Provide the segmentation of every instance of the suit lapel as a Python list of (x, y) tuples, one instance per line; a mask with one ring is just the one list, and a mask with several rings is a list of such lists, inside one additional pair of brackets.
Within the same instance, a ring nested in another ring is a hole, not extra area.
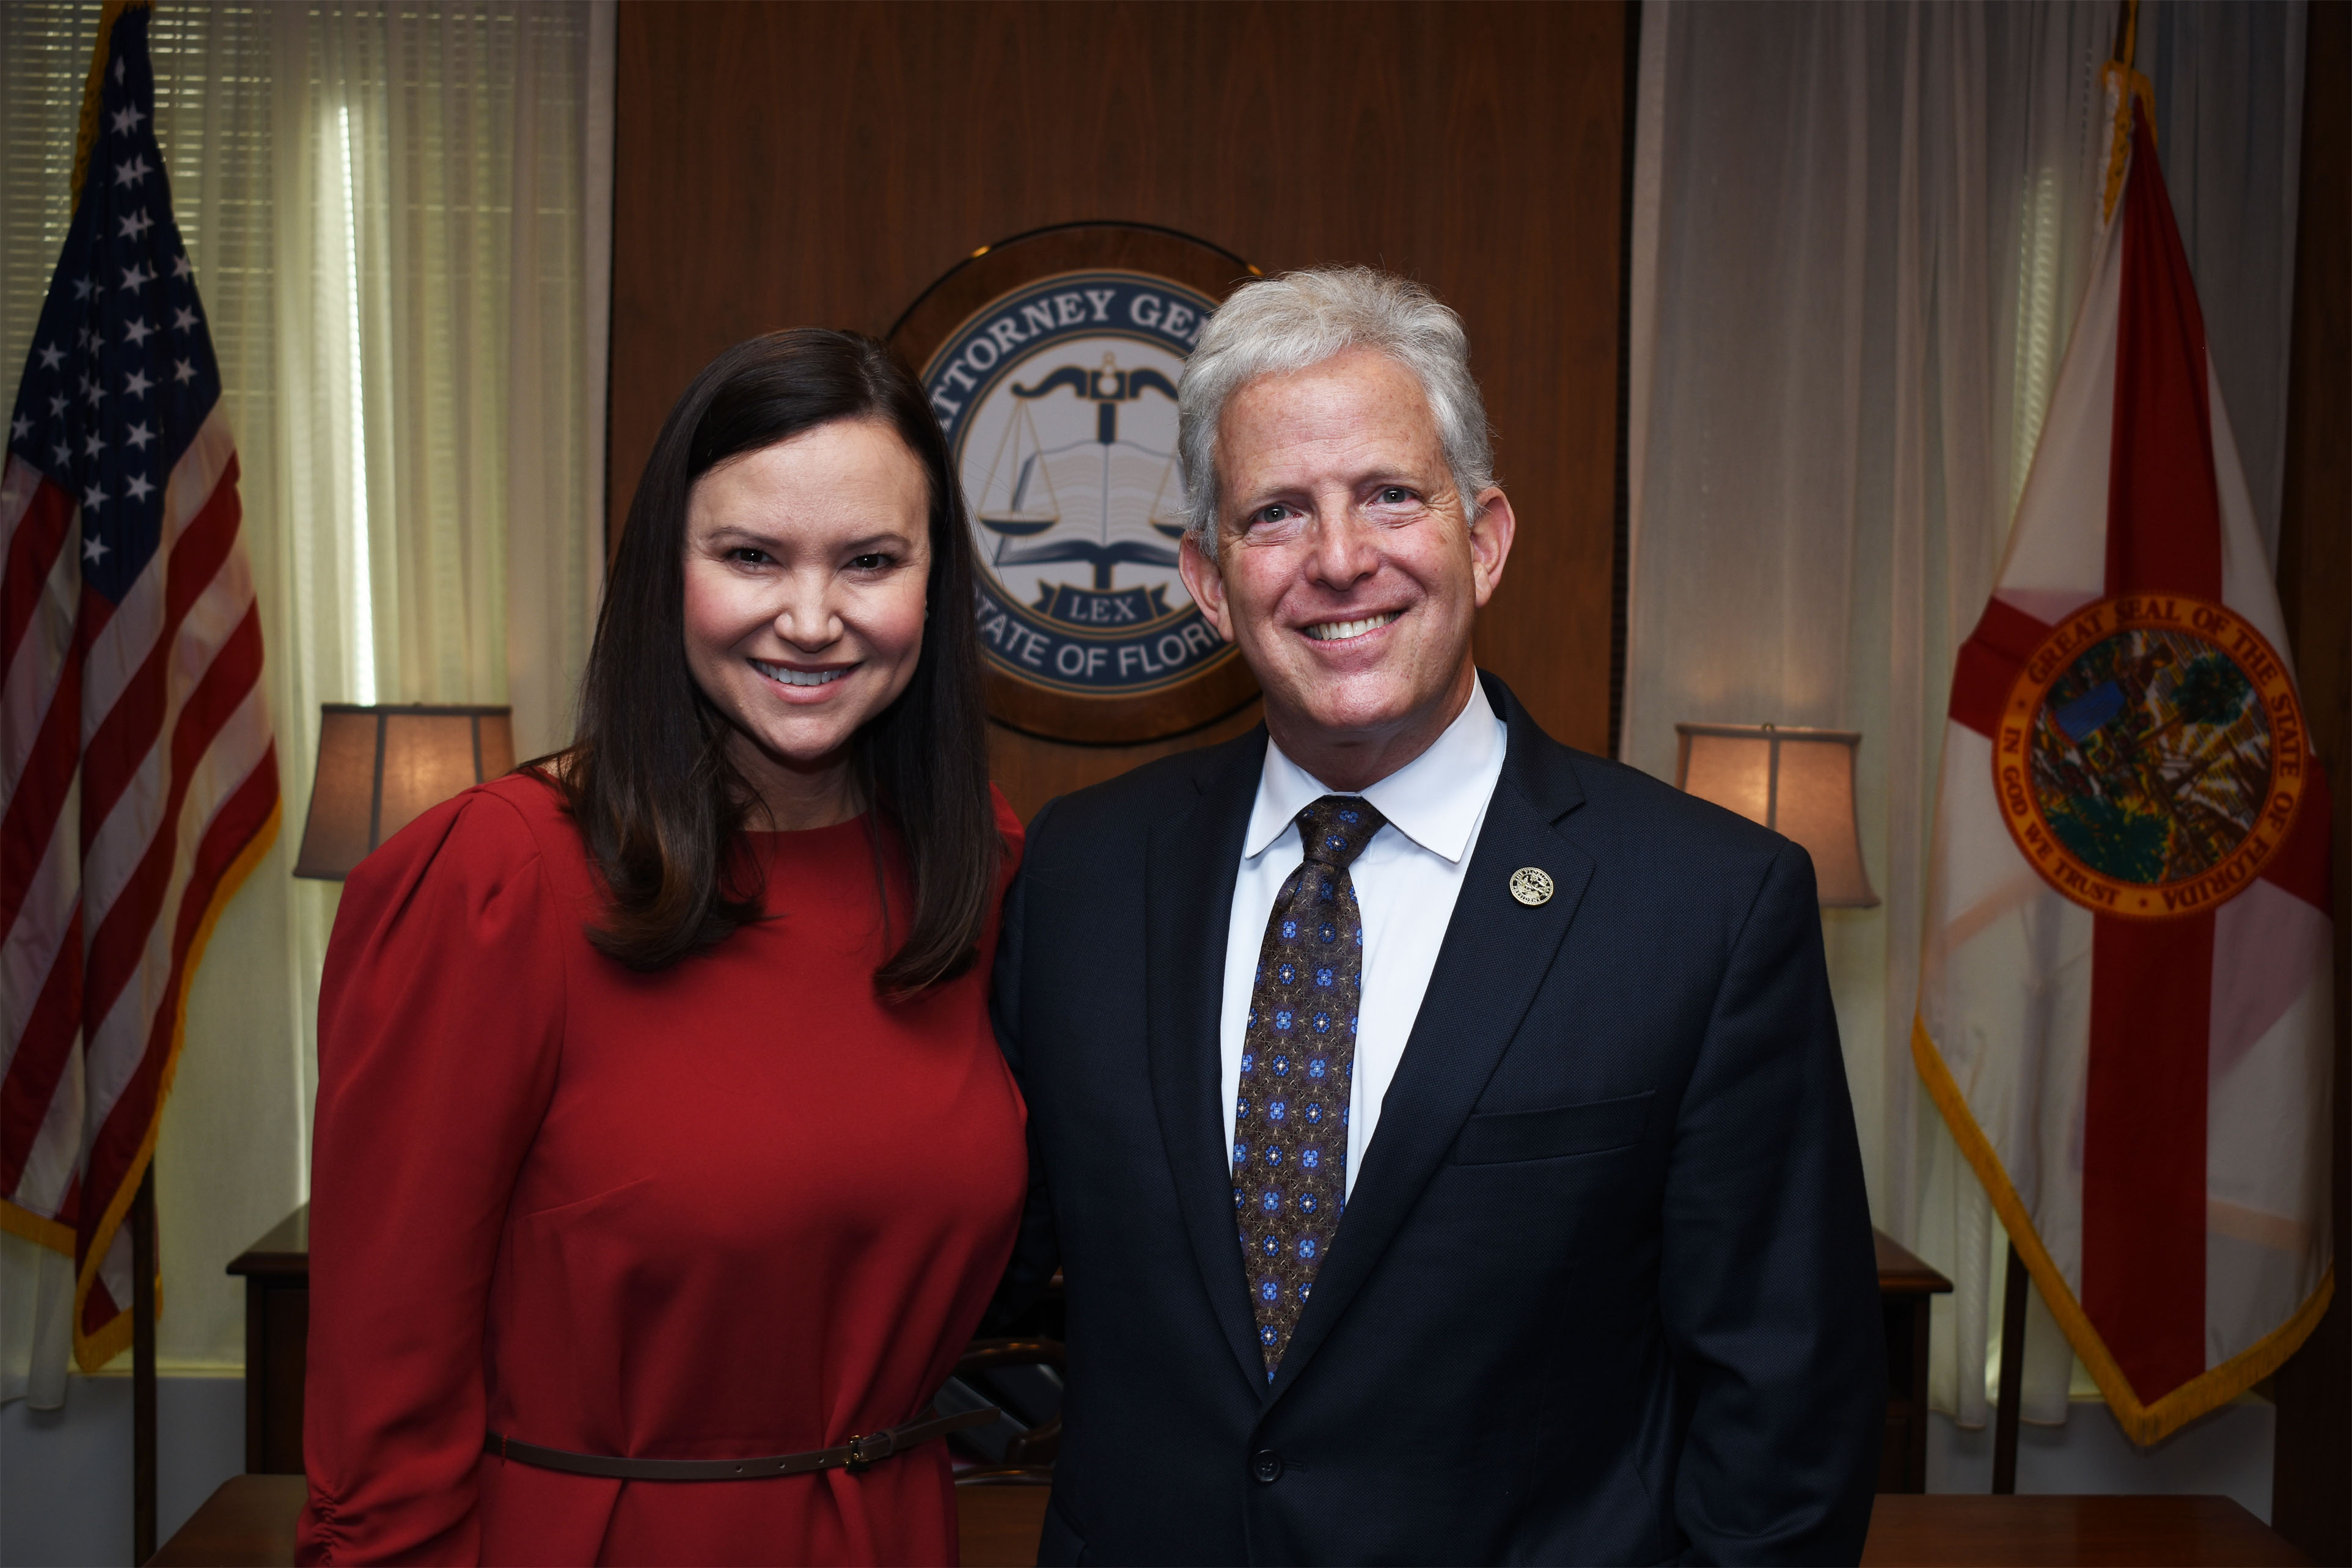
[(1221, 1102), (1220, 1009), (1234, 888), (1264, 756), (1265, 736), (1262, 729), (1211, 759), (1195, 780), (1201, 796), (1191, 814), (1172, 816), (1151, 829), (1147, 863), (1146, 1026), (1151, 1087), (1161, 1136), (1187, 1236), (1213, 1310), (1253, 1388), (1264, 1391), (1265, 1376), (1241, 1261)]
[[(1591, 858), (1552, 828), (1582, 797), (1563, 750), (1540, 732), (1499, 682), (1488, 678), (1488, 692), (1509, 729), (1509, 748), (1428, 986), (1330, 1250), (1267, 1395), (1276, 1399), (1292, 1384), (1373, 1269), (1450, 1148), (1517, 1031), (1560, 947), (1593, 868)], [(1546, 870), (1556, 885), (1549, 901), (1530, 908), (1508, 891), (1510, 874), (1525, 866)], [(1236, 1258), (1232, 1275), (1242, 1281), (1230, 1223), (1224, 1245)]]

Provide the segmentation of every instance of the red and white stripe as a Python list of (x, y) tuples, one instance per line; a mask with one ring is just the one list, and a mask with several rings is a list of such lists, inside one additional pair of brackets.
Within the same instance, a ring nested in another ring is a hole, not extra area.
[(193, 950), (234, 868), (275, 826), (278, 772), (262, 693), (259, 614), (239, 534), (236, 458), (226, 419), (215, 409), (167, 480), (162, 546), (119, 607), (80, 586), (72, 499), (14, 457), (0, 485), (5, 572), (0, 578), (0, 1183), (13, 1227), (58, 1246), (71, 1236), (80, 1264), (75, 1342), (86, 1367), (110, 1355), (131, 1286), (120, 1222), (147, 1159), (178, 1038)]

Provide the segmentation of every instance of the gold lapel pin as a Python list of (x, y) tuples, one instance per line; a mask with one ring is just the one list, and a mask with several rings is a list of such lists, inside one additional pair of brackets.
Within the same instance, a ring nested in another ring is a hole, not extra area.
[(1523, 867), (1513, 873), (1509, 880), (1509, 891), (1517, 901), (1529, 907), (1539, 906), (1549, 901), (1555, 891), (1553, 880), (1543, 869), (1532, 867)]

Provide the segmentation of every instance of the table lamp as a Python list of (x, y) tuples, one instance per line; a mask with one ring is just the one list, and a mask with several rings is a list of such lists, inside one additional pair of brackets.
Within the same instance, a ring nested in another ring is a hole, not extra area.
[(294, 876), (341, 881), (361, 859), (423, 812), (477, 783), (501, 775), (514, 766), (510, 709), (505, 706), (372, 706), (323, 704), (314, 788)]
[(1853, 784), (1859, 732), (1782, 726), (1677, 723), (1678, 749), (1675, 783), (1679, 788), (1742, 815), (1798, 842), (1812, 857), (1821, 906), (1827, 908), (1870, 908), (1880, 902), (1869, 883), (1860, 847)]

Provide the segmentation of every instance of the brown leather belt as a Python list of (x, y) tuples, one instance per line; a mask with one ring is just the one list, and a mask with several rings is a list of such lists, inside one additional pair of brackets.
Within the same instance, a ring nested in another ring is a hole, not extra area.
[(945, 1416), (928, 1412), (925, 1417), (877, 1434), (851, 1436), (845, 1445), (819, 1450), (740, 1459), (680, 1460), (622, 1458), (583, 1454), (525, 1443), (494, 1432), (487, 1433), (484, 1450), (487, 1454), (542, 1468), (602, 1478), (664, 1481), (719, 1481), (776, 1478), (836, 1468), (856, 1470), (947, 1434), (992, 1422), (1003, 1413), (990, 1406)]

